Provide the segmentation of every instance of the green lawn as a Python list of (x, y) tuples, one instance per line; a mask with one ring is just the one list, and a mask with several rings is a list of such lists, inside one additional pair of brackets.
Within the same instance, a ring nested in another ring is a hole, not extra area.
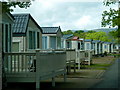
[[(92, 64), (90, 65), (81, 65), (81, 69), (92, 69), (101, 70), (105, 70), (111, 65), (113, 64)], [(76, 69), (78, 66), (79, 65), (76, 65)], [(72, 65), (72, 67), (73, 67), (73, 66)]]
[(111, 54), (111, 56), (118, 57), (120, 57), (120, 53), (116, 54)]
[(90, 66), (88, 65), (82, 65), (81, 69), (82, 68), (91, 69), (103, 70), (105, 70), (112, 64), (91, 64)]

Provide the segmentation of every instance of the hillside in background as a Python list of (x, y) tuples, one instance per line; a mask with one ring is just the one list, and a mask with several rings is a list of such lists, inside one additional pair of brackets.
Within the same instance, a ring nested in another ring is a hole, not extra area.
[(100, 29), (95, 29), (93, 30), (97, 32), (102, 31), (108, 33), (111, 31), (117, 30), (117, 28), (102, 28)]
[[(117, 28), (102, 28), (98, 29), (94, 29), (92, 30), (98, 32), (101, 31), (108, 33), (111, 31), (117, 30)], [(91, 31), (89, 30), (81, 30), (85, 32)], [(79, 30), (70, 30), (73, 32), (77, 31)]]
[(115, 41), (116, 42), (115, 38), (116, 34), (116, 32), (117, 28), (101, 28), (101, 29), (87, 30), (71, 30), (63, 31), (63, 33), (64, 35), (69, 34), (73, 34), (74, 36), (78, 36), (80, 38), (88, 39), (99, 40), (109, 42), (114, 42)]

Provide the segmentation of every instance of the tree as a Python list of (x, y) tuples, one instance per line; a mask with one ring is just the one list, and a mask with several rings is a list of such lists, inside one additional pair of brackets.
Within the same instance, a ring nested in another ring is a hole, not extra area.
[(115, 31), (110, 31), (109, 34), (111, 36), (115, 39), (117, 38), (117, 32)]
[[(104, 11), (102, 15), (102, 26), (104, 27), (108, 25), (111, 29), (111, 27), (116, 27), (117, 26), (118, 27), (117, 31), (117, 35), (115, 35), (119, 38), (120, 38), (120, 1), (118, 0), (104, 0), (104, 5), (106, 6), (110, 6), (112, 4), (117, 4), (118, 2), (118, 10), (117, 10), (110, 8), (110, 10), (108, 11)], [(119, 40), (119, 41), (120, 41), (120, 40)]]
[(78, 33), (73, 33), (74, 36), (78, 36), (80, 38), (85, 38), (87, 33), (85, 32), (81, 32), (80, 34)]
[(84, 39), (89, 39), (98, 40), (110, 42), (111, 41), (105, 32), (99, 31), (101, 32), (88, 33), (86, 34), (86, 38)]
[(89, 33), (95, 33), (96, 31), (91, 30), (89, 31), (87, 32)]
[(109, 37), (112, 41), (113, 42), (117, 43), (118, 41), (117, 33), (118, 35), (118, 33), (115, 29), (114, 31), (110, 31), (108, 34)]
[(82, 30), (78, 30), (73, 33), (78, 33), (79, 34), (85, 32)]
[(65, 31), (63, 32), (64, 36), (66, 34), (72, 34), (74, 33), (70, 30)]
[(80, 38), (84, 38), (85, 35), (83, 34), (85, 34), (83, 30), (78, 30), (73, 33), (74, 36), (78, 36)]
[[(12, 7), (16, 8), (16, 6), (19, 6), (21, 8), (26, 8), (26, 10), (28, 6), (29, 8), (31, 4), (31, 1), (30, 0), (26, 2), (9, 2), (11, 0), (8, 0), (8, 2), (2, 2), (0, 0), (0, 3), (2, 3), (2, 13), (6, 12), (10, 12), (14, 10), (10, 8)], [(32, 1), (33, 1), (34, 0), (32, 0)]]

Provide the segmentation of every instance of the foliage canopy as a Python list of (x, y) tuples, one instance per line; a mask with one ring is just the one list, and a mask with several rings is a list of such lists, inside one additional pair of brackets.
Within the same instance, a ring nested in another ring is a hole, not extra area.
[(12, 7), (16, 8), (17, 5), (18, 7), (27, 9), (29, 6), (30, 8), (31, 2), (30, 0), (26, 2), (16, 2), (18, 1), (14, 2), (10, 2), (10, 0), (6, 1), (8, 2), (1, 2), (0, 0), (0, 5), (2, 5), (2, 13), (6, 12), (10, 12), (14, 10), (10, 7)]
[(118, 0), (104, 0), (103, 4), (106, 6), (109, 6), (113, 4), (118, 5), (118, 9), (117, 10), (112, 8), (111, 7), (109, 11), (104, 11), (102, 15), (102, 25), (103, 27), (108, 26), (111, 28), (112, 27), (118, 27), (117, 31), (115, 32), (117, 33), (116, 36), (118, 38), (120, 38), (120, 1)]

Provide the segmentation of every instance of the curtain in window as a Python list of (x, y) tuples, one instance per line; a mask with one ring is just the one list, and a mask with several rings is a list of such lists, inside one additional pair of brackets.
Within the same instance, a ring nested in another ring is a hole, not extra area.
[(5, 52), (8, 52), (8, 24), (5, 24)]
[(61, 38), (59, 37), (57, 37), (57, 48), (61, 48)]
[(88, 42), (87, 45), (87, 49), (90, 49), (90, 46)]
[(39, 45), (40, 41), (40, 35), (38, 31), (37, 33), (37, 48), (40, 48), (40, 43)]
[(56, 49), (56, 37), (53, 36), (53, 38), (51, 35), (50, 40), (50, 48), (55, 49)]
[(9, 24), (9, 50), (11, 53), (11, 48), (12, 46), (11, 47), (12, 41), (12, 33), (11, 28), (11, 24)]
[(36, 35), (35, 31), (29, 31), (29, 49), (35, 49), (36, 47)]
[(32, 31), (29, 31), (29, 49), (32, 49)]
[(42, 49), (47, 49), (47, 36), (42, 36)]
[(106, 49), (107, 47), (105, 44), (104, 48)]
[(32, 45), (33, 45), (32, 49), (35, 49), (36, 47), (36, 43), (35, 39), (36, 35), (34, 30), (33, 32), (33, 36), (32, 34), (33, 38), (33, 39), (32, 43), (33, 41)]

